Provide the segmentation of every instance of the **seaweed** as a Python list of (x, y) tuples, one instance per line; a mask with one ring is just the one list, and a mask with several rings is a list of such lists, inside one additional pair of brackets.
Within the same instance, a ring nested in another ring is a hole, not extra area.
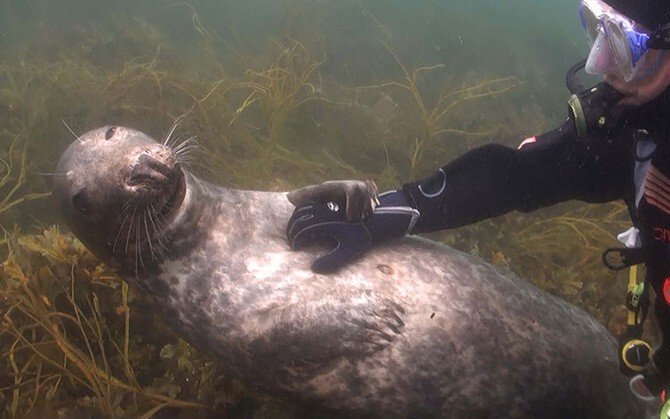
[[(586, 204), (571, 202), (548, 208), (542, 209), (530, 214), (512, 213), (455, 230), (431, 234), (431, 237), (466, 252), (477, 255), (494, 264), (510, 270), (544, 290), (572, 303), (588, 312), (606, 326), (616, 336), (622, 332), (626, 323), (625, 295), (628, 276), (628, 271), (610, 271), (603, 265), (601, 255), (606, 248), (621, 246), (616, 240), (616, 234), (626, 230), (631, 226), (625, 206), (618, 202), (606, 204)], [(657, 326), (652, 323), (651, 335), (657, 334)]]
[(445, 68), (441, 63), (425, 67), (420, 67), (410, 71), (396, 53), (387, 42), (381, 42), (393, 57), (396, 63), (402, 71), (403, 81), (392, 81), (377, 85), (362, 87), (366, 89), (377, 89), (389, 87), (398, 87), (408, 92), (415, 107), (419, 114), (420, 124), (413, 143), (409, 158), (410, 164), (408, 179), (415, 179), (423, 156), (430, 143), (434, 138), (444, 134), (457, 134), (463, 136), (490, 136), (493, 132), (489, 129), (474, 131), (459, 128), (453, 125), (452, 113), (458, 107), (467, 102), (498, 95), (508, 92), (522, 84), (519, 80), (513, 77), (506, 77), (481, 80), (474, 84), (453, 88), (448, 84), (439, 89), (437, 96), (431, 104), (426, 93), (421, 87), (420, 77), (425, 73)]
[(26, 151), (27, 147), (24, 140), (22, 146), (18, 144), (21, 140), (20, 136), (15, 136), (8, 150), (0, 156), (0, 197), (4, 196), (4, 198), (0, 198), (0, 220), (4, 213), (21, 204), (48, 196), (48, 193), (25, 193), (22, 189), (26, 184)]
[(295, 154), (281, 146), (281, 140), (287, 120), (296, 109), (308, 102), (319, 98), (320, 89), (315, 80), (318, 80), (318, 68), (321, 63), (313, 58), (303, 46), (298, 41), (291, 41), (287, 46), (280, 42), (274, 42), (279, 53), (274, 63), (263, 70), (248, 70), (245, 75), (245, 80), (239, 83), (237, 87), (249, 92), (241, 105), (236, 109), (234, 117), (229, 121), (229, 126), (233, 125), (244, 112), (257, 103), (262, 113), (265, 127), (264, 131), (267, 141), (262, 144), (264, 164), (268, 164), (269, 160), (281, 158), (291, 160), (296, 158)]
[[(54, 227), (39, 235), (27, 236), (7, 235), (8, 257), (2, 264), (2, 287), (0, 291), (3, 313), (1, 335), (3, 342), (3, 369), (9, 372), (0, 390), (9, 400), (6, 413), (10, 417), (20, 417), (31, 411), (62, 408), (75, 409), (79, 406), (93, 407), (106, 417), (137, 416), (149, 417), (165, 407), (202, 408), (198, 403), (183, 401), (171, 396), (148, 390), (140, 385), (131, 362), (131, 351), (130, 330), (130, 313), (128, 285), (113, 274), (72, 237), (63, 235)], [(62, 387), (72, 394), (86, 394), (71, 405), (57, 397)]]
[(614, 236), (630, 227), (627, 210), (622, 203), (612, 203), (607, 205), (583, 205), (543, 219), (538, 219), (523, 226), (510, 242), (507, 253), (513, 258), (518, 269), (521, 269), (540, 287), (556, 294), (587, 310), (604, 324), (611, 324), (612, 307), (621, 307), (624, 301), (626, 281), (619, 275), (606, 269), (601, 260), (601, 254), (604, 249), (619, 245)]

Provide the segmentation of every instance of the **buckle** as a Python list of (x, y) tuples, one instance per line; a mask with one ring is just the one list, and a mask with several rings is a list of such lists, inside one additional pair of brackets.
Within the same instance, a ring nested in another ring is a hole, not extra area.
[(608, 269), (616, 271), (622, 270), (628, 267), (645, 262), (644, 253), (641, 248), (607, 248), (602, 254), (602, 259), (603, 263)]

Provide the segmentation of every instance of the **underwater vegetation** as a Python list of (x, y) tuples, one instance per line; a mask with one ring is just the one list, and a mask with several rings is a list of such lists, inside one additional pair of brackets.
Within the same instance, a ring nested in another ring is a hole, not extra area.
[(0, 150), (0, 197), (0, 217), (5, 213), (11, 210), (18, 205), (37, 199), (46, 197), (48, 193), (31, 193), (27, 192), (26, 187), (27, 180), (26, 176), (27, 164), (27, 147), (25, 142), (19, 136), (15, 136), (11, 142), (8, 149)]
[[(80, 407), (89, 407), (108, 417), (129, 416), (148, 417), (164, 407), (197, 407), (198, 403), (184, 402), (171, 397), (169, 388), (140, 387), (132, 362), (143, 353), (137, 344), (130, 353), (130, 311), (128, 286), (113, 275), (73, 238), (62, 234), (54, 227), (38, 236), (8, 236), (8, 255), (2, 266), (2, 326), (0, 333), (3, 343), (3, 369), (11, 373), (3, 375), (2, 389), (6, 391), (7, 414), (11, 417), (20, 417), (26, 412), (39, 411), (47, 414), (50, 405), (58, 405), (62, 394), (85, 391), (88, 395), (67, 408), (74, 415)], [(139, 400), (147, 399), (143, 412)]]
[[(208, 2), (146, 2), (132, 13), (119, 11), (109, 2), (70, 2), (84, 14), (77, 23), (50, 21), (43, 16), (57, 15), (50, 2), (0, 7), (0, 14), (40, 23), (31, 31), (8, 27), (15, 38), (0, 41), (0, 227), (0, 417), (150, 417), (167, 413), (175, 417), (305, 417), (305, 409), (245, 387), (173, 334), (152, 314), (150, 305), (101, 263), (68, 232), (53, 226), (60, 222), (50, 205), (48, 183), (60, 154), (79, 133), (109, 123), (138, 128), (160, 140), (177, 120), (177, 132), (185, 138), (197, 135), (198, 149), (190, 154), (189, 169), (214, 182), (238, 188), (285, 190), (328, 179), (373, 178), (381, 188), (390, 188), (424, 175), (470, 148), (492, 140), (515, 145), (522, 137), (550, 127), (556, 117), (528, 97), (532, 87), (526, 79), (488, 67), (466, 69), (433, 55), (434, 49), (417, 47), (398, 34), (376, 2), (356, 1), (328, 2), (302, 0), (274, 2), (244, 21), (249, 11), (231, 1), (220, 3), (237, 11), (230, 16), (207, 12)], [(614, 244), (614, 233), (628, 228), (625, 210), (617, 204), (595, 206), (570, 203), (529, 215), (512, 214), (465, 228), (430, 236), (515, 271), (542, 287), (585, 308), (614, 331), (621, 327), (625, 276), (608, 272), (600, 263), (599, 251)], [(429, 16), (441, 10), (437, 4), (416, 13)], [(347, 30), (328, 24), (334, 20), (351, 23)], [(92, 20), (99, 8), (106, 12), (102, 21)]]
[(454, 88), (450, 86), (443, 86), (437, 90), (438, 94), (432, 105), (428, 102), (429, 98), (422, 92), (420, 79), (423, 73), (429, 72), (443, 68), (443, 65), (436, 65), (409, 70), (388, 44), (383, 43), (402, 71), (403, 81), (399, 82), (388, 82), (380, 85), (364, 87), (379, 89), (394, 87), (405, 90), (410, 96), (413, 101), (420, 120), (420, 128), (412, 149), (410, 161), (409, 179), (416, 179), (417, 171), (430, 141), (441, 135), (450, 134), (456, 134), (464, 136), (486, 136), (495, 133), (492, 128), (482, 131), (470, 131), (463, 128), (459, 128), (452, 111), (464, 102), (503, 94), (519, 86), (521, 82), (512, 77), (507, 77), (481, 80), (474, 84)]

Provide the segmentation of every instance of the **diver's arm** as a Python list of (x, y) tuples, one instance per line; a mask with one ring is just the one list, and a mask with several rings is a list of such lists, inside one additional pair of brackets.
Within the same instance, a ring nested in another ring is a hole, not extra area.
[(495, 144), (484, 145), (465, 154), (449, 163), (427, 178), (404, 185), (403, 190), (411, 199), (411, 205), (421, 213), (412, 233), (427, 232), (462, 226), (517, 210), (525, 212), (560, 202), (575, 199), (591, 202), (602, 202), (625, 197), (629, 176), (623, 165), (631, 164), (625, 141), (611, 141), (603, 138), (585, 142), (577, 138), (573, 123), (568, 120), (561, 127), (536, 137), (534, 141), (518, 149)]
[[(461, 226), (516, 210), (527, 211), (571, 199), (578, 199), (590, 202), (602, 202), (626, 197), (632, 168), (630, 141), (610, 140), (606, 137), (583, 141), (577, 137), (573, 123), (569, 121), (557, 129), (541, 135), (519, 149), (493, 144), (480, 147), (467, 153), (441, 168), (428, 178), (407, 184), (401, 189), (380, 194), (378, 204), (367, 217), (351, 220), (345, 209), (353, 199), (362, 199), (366, 205), (373, 198), (368, 194), (350, 192), (376, 190), (356, 181), (343, 181), (318, 185), (294, 192), (288, 195), (301, 198), (287, 227), (288, 243), (294, 250), (317, 241), (330, 242), (333, 249), (313, 262), (312, 270), (323, 273), (337, 270), (362, 254), (374, 244), (409, 234), (428, 232)], [(323, 189), (326, 193), (314, 193)]]

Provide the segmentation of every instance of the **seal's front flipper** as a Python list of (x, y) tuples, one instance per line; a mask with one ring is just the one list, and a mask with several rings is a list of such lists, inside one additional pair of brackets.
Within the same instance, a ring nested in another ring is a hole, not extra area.
[(345, 207), (347, 220), (359, 220), (366, 219), (372, 212), (379, 203), (377, 197), (378, 193), (378, 189), (374, 181), (370, 180), (361, 181), (355, 180), (342, 180), (338, 181), (328, 181), (315, 185), (308, 186), (289, 192), (287, 196), (289, 200), (294, 206), (299, 207), (303, 206), (311, 202), (323, 203), (334, 202)]

